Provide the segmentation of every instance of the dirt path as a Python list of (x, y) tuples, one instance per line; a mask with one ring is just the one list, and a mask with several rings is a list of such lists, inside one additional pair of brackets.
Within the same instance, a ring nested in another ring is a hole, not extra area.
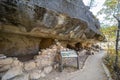
[(77, 70), (73, 72), (70, 72), (70, 73), (65, 70), (69, 70), (70, 69), (66, 69), (61, 73), (59, 72), (55, 72), (55, 71), (49, 75), (49, 77), (44, 78), (46, 79), (39, 79), (42, 80), (107, 80), (107, 77), (102, 66), (102, 59), (105, 55), (105, 52), (104, 51), (100, 51), (100, 52), (94, 55), (90, 55), (87, 59), (83, 68), (84, 69)]
[(104, 70), (102, 66), (102, 57), (106, 56), (105, 55), (105, 52), (104, 51), (100, 51), (99, 53), (94, 55), (90, 55), (87, 60), (83, 69), (73, 73), (69, 74), (70, 75), (65, 78), (67, 79), (60, 79), (63, 80), (107, 80), (107, 78), (105, 74)]

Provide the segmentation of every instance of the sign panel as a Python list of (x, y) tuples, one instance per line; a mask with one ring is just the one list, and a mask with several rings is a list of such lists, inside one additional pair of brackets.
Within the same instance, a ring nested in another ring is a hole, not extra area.
[(65, 58), (70, 58), (75, 57), (77, 61), (77, 67), (79, 70), (79, 58), (76, 52), (77, 51), (71, 50), (67, 51), (61, 51), (60, 54), (61, 56), (59, 65), (60, 67), (60, 72), (62, 72), (63, 68), (63, 61), (61, 61)]
[(73, 50), (69, 50), (71, 51), (61, 51), (61, 56), (64, 57), (78, 57), (77, 53)]

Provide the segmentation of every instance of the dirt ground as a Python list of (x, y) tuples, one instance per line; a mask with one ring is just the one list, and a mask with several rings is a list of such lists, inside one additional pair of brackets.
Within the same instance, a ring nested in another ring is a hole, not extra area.
[[(84, 56), (80, 58), (80, 65), (81, 69), (77, 70), (75, 67), (75, 66), (74, 67), (69, 65), (69, 67), (67, 66), (66, 68), (65, 66), (63, 72), (60, 72), (57, 70), (52, 71), (50, 74), (45, 77), (45, 78), (39, 80), (107, 80), (107, 77), (102, 66), (102, 59), (105, 55), (104, 51), (100, 51), (99, 53), (92, 55), (88, 55), (90, 56), (86, 59), (87, 56)], [(75, 65), (75, 62), (73, 61), (72, 60), (71, 65), (74, 65)], [(86, 61), (84, 66), (83, 67), (83, 62)]]

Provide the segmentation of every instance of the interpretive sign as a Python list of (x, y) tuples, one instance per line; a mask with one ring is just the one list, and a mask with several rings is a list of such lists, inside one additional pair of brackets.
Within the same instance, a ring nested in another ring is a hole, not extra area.
[(64, 57), (78, 57), (77, 53), (73, 50), (69, 51), (61, 51), (61, 56)]
[(76, 58), (77, 62), (77, 67), (79, 70), (79, 57), (77, 53), (75, 52), (77, 51), (71, 50), (67, 51), (61, 51), (60, 54), (61, 55), (60, 62), (59, 67), (60, 65), (60, 70), (62, 73), (63, 67), (63, 60), (62, 62), (63, 58)]

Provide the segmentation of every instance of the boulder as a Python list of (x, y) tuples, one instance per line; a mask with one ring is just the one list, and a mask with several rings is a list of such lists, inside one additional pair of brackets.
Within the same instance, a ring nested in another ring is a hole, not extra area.
[(40, 76), (43, 77), (45, 77), (47, 75), (43, 72), (41, 72)]
[(5, 65), (7, 65), (10, 64), (8, 65), (12, 64), (13, 60), (13, 58), (7, 58), (3, 59), (0, 59), (0, 66)]
[(14, 60), (12, 64), (11, 65), (12, 67), (19, 66), (23, 67), (23, 63), (21, 62), (16, 58), (14, 58)]
[(36, 68), (36, 64), (35, 61), (28, 61), (30, 62), (26, 62), (24, 63), (24, 67), (25, 71), (28, 71)]
[(18, 66), (13, 68), (12, 68), (7, 71), (2, 77), (2, 80), (8, 80), (12, 78), (22, 74), (23, 72), (22, 73), (22, 68)]
[(4, 54), (0, 54), (0, 59), (6, 58), (6, 56)]
[(1, 67), (0, 68), (0, 72), (4, 72), (10, 69), (11, 67), (11, 65), (5, 65)]
[(35, 62), (36, 62), (36, 66), (40, 69), (42, 68), (41, 60), (40, 59), (36, 59)]
[(46, 68), (45, 66), (43, 72), (47, 74), (51, 72), (53, 68), (51, 67), (53, 66), (47, 66)]
[(48, 59), (49, 58), (45, 58), (41, 60), (41, 64), (43, 67), (51, 65), (51, 64), (54, 62)]
[(35, 80), (40, 78), (41, 76), (41, 70), (33, 70), (33, 71), (29, 73), (30, 77), (31, 80)]
[(29, 75), (24, 73), (20, 75), (15, 77), (16, 78), (11, 79), (14, 80), (30, 80), (29, 77)]

